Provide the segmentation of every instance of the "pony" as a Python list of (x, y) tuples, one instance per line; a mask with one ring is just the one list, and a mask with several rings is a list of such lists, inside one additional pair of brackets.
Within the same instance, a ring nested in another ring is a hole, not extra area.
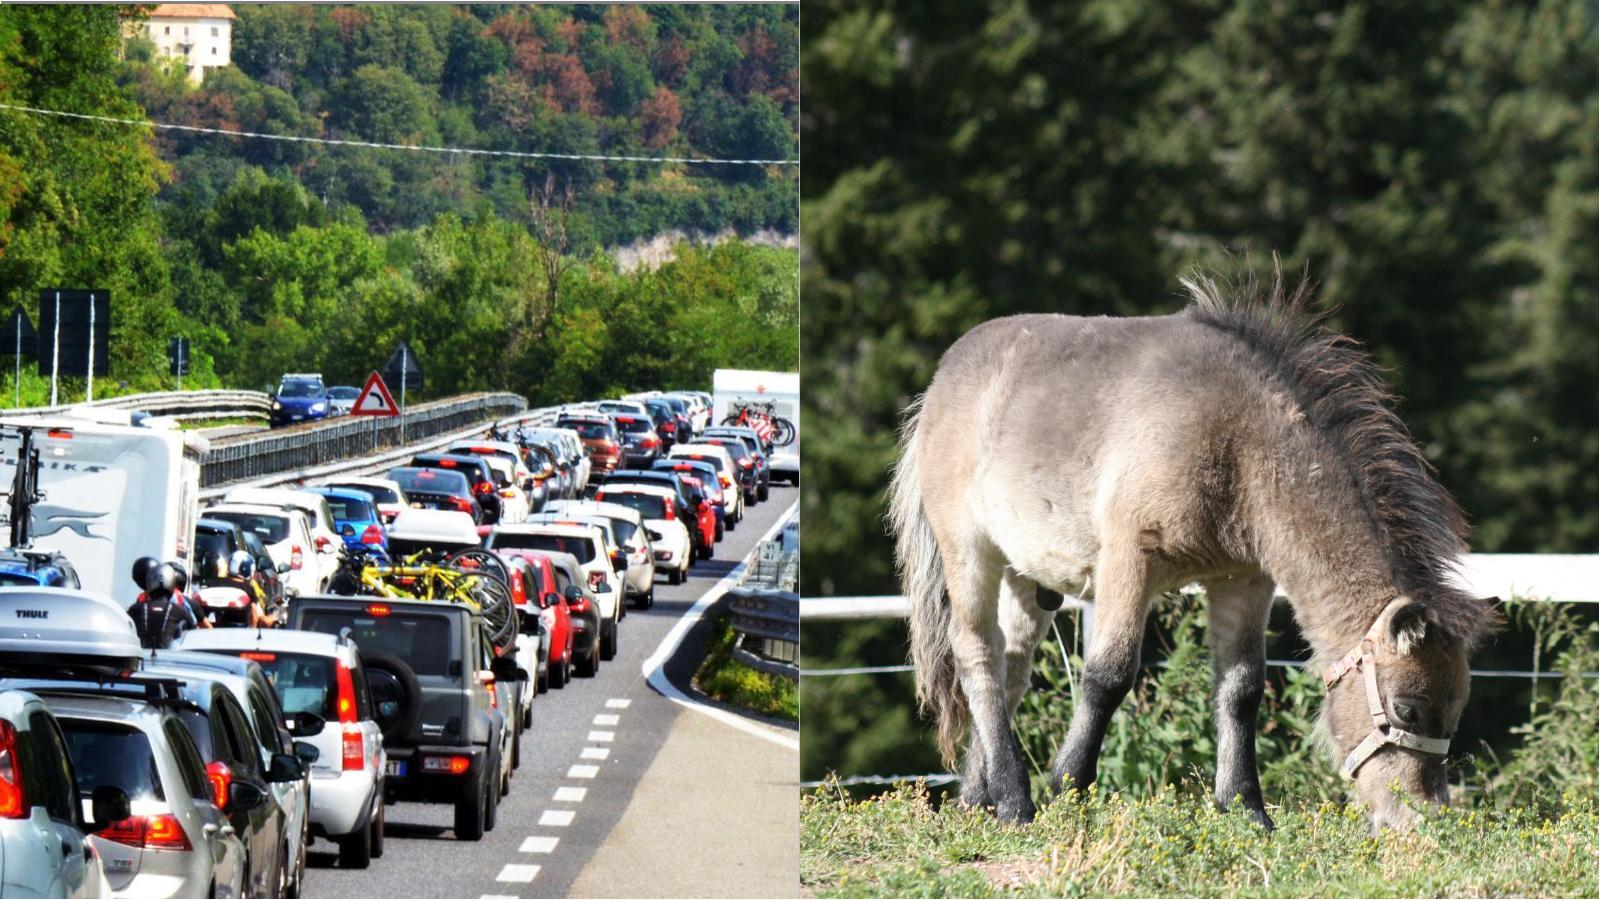
[(1238, 802), (1269, 830), (1255, 753), (1256, 722), (1264, 689), (1265, 635), (1275, 584), (1286, 594), (1327, 683), (1320, 730), (1367, 809), (1371, 828), (1410, 826), (1417, 813), (1389, 788), (1432, 803), (1447, 803), (1446, 753), (1469, 692), (1468, 653), (1501, 622), (1495, 599), (1474, 598), (1451, 582), (1468, 533), (1466, 519), (1400, 421), (1379, 370), (1357, 342), (1330, 329), (1305, 275), (1291, 290), (1278, 266), (1265, 289), (1254, 276), (1231, 282), (1198, 272), (1182, 280), (1190, 302), (1175, 315), (1125, 318), (1032, 314), (993, 319), (970, 330), (943, 354), (928, 390), (908, 408), (888, 498), (901, 585), (910, 605), (909, 632), (919, 705), (934, 721), (945, 764), (954, 766), (963, 732), (972, 732), (961, 771), (961, 800), (1011, 822), (1030, 822), (1036, 811), (1011, 719), (1030, 684), (1031, 660), (1064, 594), (1093, 602), (1095, 618), (1068, 732), (1051, 765), (1054, 792), (1091, 785), (1109, 719), (1136, 681), (1147, 614), (1158, 595), (1198, 581), (1208, 594), (1206, 637), (1213, 659), (1217, 804)]

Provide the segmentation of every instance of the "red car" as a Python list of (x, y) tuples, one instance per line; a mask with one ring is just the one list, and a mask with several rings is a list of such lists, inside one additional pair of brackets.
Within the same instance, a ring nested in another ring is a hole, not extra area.
[[(513, 576), (512, 594), (520, 615), (539, 615), (546, 631), (550, 634), (549, 653), (546, 673), (539, 685), (541, 692), (551, 687), (562, 688), (570, 681), (573, 658), (574, 636), (567, 602), (562, 601), (553, 568), (548, 558), (536, 551), (517, 549), (503, 549), (498, 553), (509, 562), (515, 561), (520, 564), (510, 566)], [(557, 595), (553, 603), (550, 595)]]
[(669, 467), (658, 463), (657, 470), (665, 470), (673, 472), (692, 492), (707, 500), (696, 507), (693, 525), (691, 527), (692, 535), (700, 548), (699, 558), (710, 559), (714, 545), (719, 537), (717, 533), (717, 514), (706, 487), (695, 467), (686, 463), (676, 463)]
[(591, 481), (598, 482), (621, 465), (623, 453), (623, 444), (614, 422), (610, 417), (598, 414), (581, 416), (564, 414), (557, 419), (556, 427), (575, 430), (579, 435), (581, 442), (591, 461)]

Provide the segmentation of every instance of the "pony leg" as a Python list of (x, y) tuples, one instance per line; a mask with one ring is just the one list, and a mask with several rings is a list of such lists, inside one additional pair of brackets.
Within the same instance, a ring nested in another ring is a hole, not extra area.
[[(1034, 598), (1035, 584), (1007, 568), (1002, 576), (999, 603), (999, 623), (1005, 640), (1004, 661), (1004, 681), (1008, 721), (1014, 721), (1015, 713), (1031, 681), (1031, 661), (1038, 644), (1047, 630), (1052, 617), (1038, 606)], [(967, 805), (981, 808), (993, 806), (995, 801), (989, 786), (983, 744), (973, 735), (963, 766), (961, 800)]]
[(1070, 786), (1083, 790), (1095, 781), (1098, 759), (1106, 730), (1115, 711), (1135, 683), (1140, 660), (1140, 650), (1151, 599), (1151, 588), (1147, 562), (1139, 550), (1117, 551), (1103, 548), (1096, 572), (1095, 621), (1067, 737), (1052, 765), (1052, 788), (1058, 792)]
[(1217, 749), (1216, 804), (1225, 809), (1237, 798), (1261, 825), (1271, 830), (1273, 823), (1264, 808), (1256, 756), (1257, 717), (1264, 690), (1265, 648), (1263, 643), (1273, 596), (1273, 582), (1261, 575), (1204, 581), (1208, 602), (1207, 640), (1213, 655)]
[(945, 554), (946, 584), (951, 603), (951, 643), (961, 686), (969, 706), (973, 728), (968, 770), (974, 765), (973, 754), (982, 754), (976, 762), (983, 774), (978, 790), (994, 803), (999, 819), (1009, 822), (1031, 822), (1035, 811), (1029, 792), (1028, 776), (1017, 741), (1011, 730), (1004, 688), (1004, 637), (998, 617), (998, 591), (1002, 565), (991, 551), (965, 555)]

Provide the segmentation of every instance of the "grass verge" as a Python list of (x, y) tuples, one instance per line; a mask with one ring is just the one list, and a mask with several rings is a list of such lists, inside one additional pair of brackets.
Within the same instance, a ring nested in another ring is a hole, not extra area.
[(1414, 832), (1371, 837), (1360, 809), (1331, 803), (1272, 810), (1278, 829), (1269, 836), (1240, 813), (1220, 813), (1207, 801), (1166, 790), (1138, 799), (1096, 791), (1047, 804), (1031, 826), (1001, 826), (991, 815), (949, 803), (935, 810), (922, 789), (908, 785), (869, 800), (854, 801), (835, 785), (827, 785), (802, 798), (802, 884), (806, 894), (824, 897), (1269, 896), (1383, 897), (1596, 896), (1600, 848), (1595, 798), (1570, 792), (1557, 803), (1522, 809), (1443, 809), (1430, 812)]
[(731, 654), (737, 637), (729, 622), (729, 617), (724, 613), (713, 621), (704, 659), (695, 676), (695, 684), (700, 691), (717, 700), (754, 711), (763, 715), (794, 721), (798, 719), (798, 687), (788, 678), (759, 671), (734, 660)]

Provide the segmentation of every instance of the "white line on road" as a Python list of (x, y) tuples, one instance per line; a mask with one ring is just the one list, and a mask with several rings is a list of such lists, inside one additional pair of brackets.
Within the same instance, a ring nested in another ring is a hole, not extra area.
[(575, 787), (559, 787), (554, 794), (553, 800), (557, 802), (581, 802), (586, 798), (587, 788)]
[(593, 724), (597, 726), (615, 726), (619, 724), (620, 716), (613, 714), (599, 714), (594, 717)]
[(631, 699), (621, 698), (611, 698), (606, 701), (606, 708), (625, 709), (631, 705)]
[(597, 747), (585, 747), (580, 754), (580, 758), (587, 759), (604, 760), (608, 758), (610, 752), (609, 748)]
[(575, 816), (575, 811), (569, 810), (544, 810), (540, 818), (538, 824), (545, 827), (565, 827), (571, 824)]
[(615, 734), (611, 731), (589, 731), (586, 739), (591, 742), (607, 743), (613, 741)]
[(554, 851), (559, 841), (557, 837), (541, 836), (530, 836), (525, 839), (519, 848), (519, 852), (526, 853), (533, 853), (548, 854)]
[(567, 778), (594, 779), (598, 773), (600, 767), (592, 765), (572, 765), (567, 772)]
[(542, 868), (538, 865), (522, 864), (505, 864), (495, 880), (502, 882), (510, 882), (527, 883), (532, 882)]
[[(726, 710), (698, 702), (678, 689), (665, 674), (665, 667), (692, 628), (703, 616), (706, 610), (716, 602), (730, 589), (738, 584), (756, 551), (752, 552), (695, 602), (692, 608), (681, 617), (656, 650), (642, 665), (642, 671), (651, 687), (670, 700), (723, 722), (737, 729), (794, 750), (800, 749), (795, 733), (763, 725)], [(756, 547), (774, 537), (787, 523), (798, 508), (797, 502), (783, 513), (776, 522), (756, 543)]]

